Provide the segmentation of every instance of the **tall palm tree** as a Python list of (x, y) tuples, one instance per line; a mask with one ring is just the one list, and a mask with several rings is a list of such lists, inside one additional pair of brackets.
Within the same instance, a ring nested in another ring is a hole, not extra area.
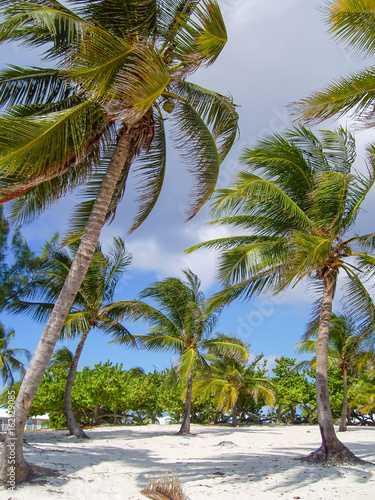
[[(94, 328), (103, 333), (121, 335), (124, 342), (135, 344), (134, 340), (126, 328), (121, 324), (121, 320), (127, 309), (122, 307), (122, 301), (113, 301), (116, 288), (127, 267), (130, 263), (131, 257), (126, 251), (124, 242), (116, 236), (108, 253), (104, 253), (99, 244), (94, 254), (84, 280), (74, 300), (73, 305), (65, 321), (61, 335), (61, 339), (69, 339), (80, 336), (74, 355), (66, 348), (57, 351), (53, 357), (58, 363), (64, 362), (69, 368), (64, 397), (64, 409), (70, 434), (80, 438), (88, 438), (76, 421), (72, 409), (71, 395), (79, 360), (89, 333)], [(20, 300), (14, 307), (14, 312), (18, 313), (22, 312), (31, 313), (34, 319), (42, 321), (48, 317), (57, 299), (61, 288), (68, 274), (78, 245), (70, 245), (70, 251), (55, 249), (53, 245), (47, 245), (47, 262), (37, 275), (38, 295), (34, 294), (34, 301)]]
[(8, 384), (13, 385), (15, 381), (14, 377), (15, 373), (19, 373), (23, 377), (25, 373), (25, 368), (23, 363), (17, 358), (20, 354), (24, 355), (28, 361), (31, 357), (30, 353), (27, 349), (19, 348), (11, 348), (9, 345), (15, 335), (15, 331), (11, 329), (7, 330), (1, 322), (0, 324), (0, 373), (4, 384)]
[[(340, 116), (346, 113), (350, 113), (361, 121), (373, 125), (375, 94), (375, 77), (374, 66), (358, 72), (350, 74), (335, 81), (326, 88), (303, 99), (293, 105), (298, 118), (306, 122), (318, 122), (336, 115)], [(336, 0), (327, 7), (327, 17), (330, 32), (338, 41), (342, 42), (350, 49), (363, 55), (371, 57), (375, 55), (375, 38), (373, 25), (374, 7), (374, 0)]]
[[(358, 331), (354, 321), (350, 316), (342, 314), (340, 315), (332, 314), (329, 332), (328, 347), (328, 366), (341, 369), (343, 380), (343, 403), (339, 431), (343, 432), (347, 430), (348, 409), (348, 375), (366, 365), (371, 355), (368, 350), (363, 349), (364, 338)], [(296, 345), (298, 353), (316, 353), (317, 347), (317, 341), (313, 340), (318, 334), (318, 329), (314, 328), (308, 332), (304, 340)], [(315, 369), (316, 363), (316, 355), (308, 364)]]
[[(219, 334), (209, 339), (218, 317), (218, 310), (208, 311), (204, 296), (200, 288), (201, 283), (198, 277), (190, 270), (184, 270), (185, 280), (175, 277), (170, 277), (152, 284), (140, 293), (140, 299), (149, 298), (156, 302), (159, 307), (154, 307), (145, 302), (136, 300), (123, 302), (122, 306), (128, 308), (128, 317), (134, 321), (141, 319), (148, 323), (148, 334), (137, 336), (139, 343), (149, 350), (173, 350), (179, 354), (179, 377), (186, 382), (187, 387), (183, 420), (179, 434), (190, 434), (190, 415), (194, 372), (208, 367), (204, 353), (215, 352), (241, 358), (247, 358), (247, 349), (243, 342), (235, 338)], [(123, 343), (123, 335), (119, 335), (113, 341)]]
[[(103, 224), (114, 217), (117, 205), (124, 193), (127, 178), (131, 167), (140, 175), (140, 208), (132, 228), (139, 226), (150, 213), (160, 193), (165, 173), (166, 147), (164, 125), (167, 116), (173, 120), (173, 137), (196, 181), (188, 214), (189, 218), (194, 216), (213, 191), (221, 164), (236, 137), (238, 116), (231, 99), (188, 82), (185, 78), (200, 67), (214, 62), (227, 41), (226, 29), (216, 0), (76, 0), (69, 0), (71, 9), (55, 0), (4, 0), (1, 4), (0, 42), (15, 40), (31, 47), (45, 47), (44, 57), (52, 66), (44, 68), (23, 68), (12, 66), (0, 73), (0, 105), (7, 110), (0, 118), (2, 134), (0, 144), (1, 202), (13, 200), (12, 214), (19, 222), (34, 216), (78, 185), (89, 180), (84, 201), (75, 216), (75, 229), (82, 231), (82, 239), (69, 273), (43, 333), (21, 387), (15, 406), (16, 430), (15, 482), (20, 483), (28, 477), (30, 469), (22, 454), (22, 436), (29, 409), (72, 304), (82, 282), (97, 244)], [(9, 445), (12, 436), (7, 435), (2, 456), (1, 477), (6, 483), (9, 470)]]
[(259, 377), (254, 374), (254, 362), (248, 367), (244, 361), (235, 360), (233, 357), (210, 355), (210, 375), (197, 381), (194, 385), (193, 391), (200, 395), (205, 399), (212, 395), (215, 397), (218, 410), (222, 410), (225, 412), (232, 411), (232, 422), (233, 426), (238, 426), (237, 409), (237, 404), (240, 396), (250, 396), (257, 402), (260, 397), (268, 404), (272, 406), (275, 400), (275, 387), (271, 380), (264, 377)]
[(352, 166), (355, 156), (354, 138), (342, 129), (336, 132), (322, 131), (320, 140), (308, 129), (301, 127), (288, 131), (285, 136), (273, 135), (263, 140), (253, 149), (245, 149), (242, 159), (247, 168), (237, 174), (237, 179), (232, 186), (217, 191), (216, 200), (213, 206), (215, 213), (224, 216), (213, 222), (244, 230), (245, 234), (205, 242), (192, 247), (190, 251), (203, 247), (220, 249), (219, 277), (226, 288), (213, 299), (212, 307), (225, 304), (241, 296), (248, 298), (263, 291), (269, 290), (280, 292), (306, 278), (313, 282), (320, 298), (316, 372), (316, 389), (318, 417), (322, 438), (322, 447), (311, 455), (311, 459), (328, 463), (355, 461), (354, 455), (338, 440), (334, 430), (328, 391), (327, 362), (329, 331), (333, 301), (339, 272), (343, 270), (347, 277), (346, 295), (355, 318), (364, 327), (369, 327), (374, 317), (374, 306), (365, 285), (359, 280), (373, 275), (375, 259), (364, 251), (374, 249), (375, 234), (360, 236), (353, 229), (362, 203), (375, 181), (372, 155), (369, 159), (367, 176), (353, 171)]

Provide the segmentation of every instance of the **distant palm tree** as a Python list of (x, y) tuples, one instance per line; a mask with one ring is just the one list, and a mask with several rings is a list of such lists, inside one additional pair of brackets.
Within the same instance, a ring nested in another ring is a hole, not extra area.
[[(80, 438), (88, 438), (82, 429), (77, 423), (72, 412), (71, 394), (79, 360), (88, 335), (93, 328), (108, 334), (121, 334), (124, 342), (135, 344), (134, 340), (128, 331), (121, 323), (123, 316), (127, 309), (123, 307), (121, 301), (113, 301), (116, 288), (127, 267), (131, 261), (131, 257), (126, 251), (123, 240), (114, 237), (112, 247), (106, 255), (98, 245), (84, 280), (74, 300), (73, 306), (64, 323), (61, 339), (73, 338), (79, 335), (81, 337), (73, 357), (71, 352), (66, 347), (59, 350), (51, 358), (54, 363), (64, 363), (69, 369), (64, 398), (65, 413), (70, 434)], [(39, 301), (19, 301), (14, 308), (14, 312), (30, 312), (36, 320), (45, 320), (49, 316), (63, 284), (69, 272), (78, 244), (69, 246), (70, 252), (66, 250), (56, 250), (53, 245), (47, 245), (47, 262), (37, 275), (38, 297)]]
[(70, 369), (72, 363), (73, 357), (73, 353), (65, 346), (55, 351), (52, 356), (50, 362), (48, 366), (50, 368), (57, 366), (68, 372)]
[(237, 132), (238, 115), (230, 98), (188, 82), (186, 78), (200, 68), (212, 64), (227, 42), (226, 28), (216, 0), (71, 0), (63, 4), (55, 0), (6, 0), (1, 3), (0, 43), (13, 40), (32, 47), (44, 48), (44, 55), (50, 66), (39, 68), (23, 68), (12, 66), (0, 73), (0, 107), (6, 111), (0, 118), (1, 137), (0, 146), (0, 203), (13, 200), (13, 215), (21, 222), (34, 216), (73, 189), (86, 182), (85, 200), (75, 215), (75, 229), (83, 232), (80, 247), (27, 371), (15, 405), (16, 436), (7, 435), (2, 458), (1, 475), (5, 483), (9, 472), (9, 442), (16, 437), (16, 484), (28, 478), (30, 469), (22, 454), (22, 435), (28, 412), (74, 299), (84, 278), (104, 224), (114, 217), (117, 205), (123, 196), (130, 169), (138, 173), (140, 208), (131, 230), (139, 226), (151, 212), (161, 191), (166, 169), (165, 121), (173, 121), (173, 137), (195, 180), (187, 216), (192, 218), (207, 200), (215, 187), (220, 165), (231, 148)]
[(257, 403), (259, 398), (262, 398), (268, 405), (273, 406), (275, 399), (275, 387), (271, 380), (264, 377), (258, 377), (254, 375), (254, 362), (248, 367), (244, 361), (239, 361), (231, 357), (210, 355), (210, 361), (209, 374), (197, 381), (194, 385), (193, 392), (200, 395), (204, 400), (213, 394), (217, 404), (217, 409), (225, 412), (232, 411), (232, 422), (233, 426), (238, 426), (237, 411), (237, 406), (238, 398), (243, 395), (250, 395)]
[(16, 372), (23, 377), (25, 373), (25, 369), (24, 364), (16, 358), (21, 354), (25, 356), (28, 361), (31, 357), (30, 353), (27, 349), (19, 348), (12, 348), (8, 346), (15, 335), (15, 331), (11, 329), (7, 330), (1, 322), (0, 324), (0, 372), (2, 377), (3, 383), (12, 385), (16, 382), (14, 376)]
[[(297, 102), (293, 106), (299, 119), (306, 122), (315, 123), (332, 117), (349, 113), (365, 123), (373, 124), (375, 97), (375, 69), (371, 67), (359, 72), (350, 74), (335, 81), (325, 89), (315, 92), (308, 97)], [(374, 11), (374, 0), (334, 0), (327, 8), (327, 17), (330, 33), (339, 41), (347, 45), (350, 50), (360, 53), (361, 55), (373, 57), (375, 52), (375, 40), (373, 23)]]
[[(187, 389), (185, 403), (184, 414), (179, 434), (190, 434), (190, 419), (193, 379), (194, 371), (203, 369), (208, 366), (204, 355), (209, 352), (214, 352), (247, 359), (247, 350), (245, 344), (238, 339), (220, 334), (209, 339), (218, 318), (218, 311), (208, 311), (204, 296), (200, 288), (201, 283), (198, 277), (190, 270), (184, 270), (185, 280), (175, 277), (170, 277), (152, 284), (141, 292), (140, 298), (149, 298), (156, 302), (159, 307), (154, 307), (144, 302), (136, 300), (123, 302), (123, 307), (128, 309), (128, 317), (134, 321), (142, 319), (149, 325), (148, 334), (136, 336), (140, 344), (150, 350), (173, 350), (179, 354), (179, 377), (186, 382)], [(123, 336), (119, 334), (114, 342), (122, 343)]]
[(374, 275), (375, 257), (369, 254), (375, 248), (375, 233), (361, 236), (353, 229), (362, 204), (375, 181), (373, 157), (369, 156), (367, 176), (352, 169), (355, 156), (355, 141), (351, 134), (341, 129), (337, 132), (321, 130), (321, 140), (305, 127), (290, 129), (284, 136), (273, 135), (263, 140), (253, 149), (245, 149), (242, 159), (247, 168), (238, 173), (235, 183), (227, 188), (218, 190), (213, 207), (215, 214), (223, 217), (213, 223), (244, 230), (244, 234), (208, 241), (192, 247), (188, 251), (203, 247), (220, 250), (219, 277), (225, 288), (211, 300), (212, 307), (226, 304), (241, 296), (249, 298), (265, 290), (280, 292), (308, 277), (319, 296), (318, 313), (319, 319), (316, 372), (316, 390), (318, 417), (322, 438), (322, 446), (310, 456), (310, 460), (327, 463), (356, 462), (356, 458), (337, 438), (334, 428), (329, 396), (327, 366), (328, 342), (333, 300), (340, 270), (348, 277), (345, 286), (346, 306), (360, 326), (370, 333), (374, 331), (375, 306), (364, 281)]
[[(340, 315), (332, 314), (329, 332), (328, 347), (328, 367), (340, 368), (343, 378), (343, 399), (342, 412), (339, 431), (347, 431), (348, 407), (348, 374), (352, 373), (366, 365), (372, 355), (369, 351), (364, 349), (364, 345), (365, 339), (360, 334), (352, 318), (347, 315)], [(296, 345), (298, 353), (316, 353), (317, 347), (317, 340), (311, 340), (318, 335), (318, 329), (316, 328), (306, 334), (306, 338)], [(311, 368), (316, 368), (316, 355), (308, 364)]]

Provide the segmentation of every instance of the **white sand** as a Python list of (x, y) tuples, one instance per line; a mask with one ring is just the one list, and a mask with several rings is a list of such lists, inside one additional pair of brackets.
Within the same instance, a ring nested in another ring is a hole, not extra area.
[[(157, 475), (176, 470), (190, 500), (200, 500), (208, 498), (222, 500), (273, 499), (282, 498), (286, 500), (298, 498), (311, 500), (324, 499), (375, 499), (375, 466), (370, 464), (355, 466), (325, 467), (309, 465), (293, 459), (305, 456), (320, 446), (320, 434), (317, 426), (254, 426), (234, 429), (217, 426), (192, 426), (193, 436), (186, 438), (176, 435), (179, 427), (174, 425), (164, 426), (151, 425), (143, 427), (108, 427), (88, 430), (90, 441), (79, 441), (72, 437), (66, 438), (66, 431), (47, 431), (26, 433), (26, 440), (31, 446), (26, 448), (26, 459), (30, 462), (58, 470), (61, 476), (30, 484), (24, 484), (11, 491), (0, 488), (0, 499), (25, 500), (63, 499), (86, 500), (141, 500), (146, 498), (140, 492), (148, 483), (148, 475)], [(359, 457), (366, 461), (375, 462), (375, 428), (349, 428), (348, 432), (339, 434), (339, 438)], [(231, 442), (219, 445), (222, 441)]]

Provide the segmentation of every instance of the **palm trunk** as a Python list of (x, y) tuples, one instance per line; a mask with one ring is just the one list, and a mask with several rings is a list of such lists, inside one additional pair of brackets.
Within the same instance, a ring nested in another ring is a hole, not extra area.
[(237, 409), (237, 402), (235, 401), (232, 408), (232, 426), (234, 427), (238, 426)]
[(87, 337), (90, 330), (89, 327), (82, 335), (79, 343), (74, 354), (68, 376), (65, 388), (64, 399), (64, 410), (70, 434), (75, 436), (80, 439), (84, 438), (88, 439), (88, 437), (83, 430), (77, 423), (74, 417), (72, 409), (72, 402), (71, 397), (73, 385), (76, 373), (79, 360)]
[(30, 474), (30, 466), (24, 459), (22, 448), (23, 433), (31, 405), (62, 329), (66, 317), (70, 310), (76, 295), (82, 283), (95, 250), (116, 185), (124, 169), (125, 162), (131, 155), (131, 133), (123, 132), (119, 134), (117, 145), (95, 201), (78, 249), (62, 289), (53, 309), (21, 385), (15, 404), (14, 411), (15, 417), (14, 427), (9, 427), (5, 438), (2, 456), (0, 474), (1, 481), (11, 487), (26, 480)]
[(178, 434), (190, 434), (190, 419), (191, 407), (192, 393), (193, 377), (193, 373), (189, 373), (186, 397), (184, 415), (180, 430), (179, 430)]
[(322, 441), (321, 447), (309, 456), (308, 460), (314, 462), (321, 462), (332, 465), (343, 463), (357, 463), (359, 461), (351, 451), (338, 440), (335, 433), (330, 402), (328, 383), (328, 344), (329, 332), (332, 310), (332, 305), (335, 288), (335, 276), (329, 275), (324, 278), (324, 288), (323, 297), (320, 314), (318, 335), (316, 357), (316, 392), (318, 419)]
[(343, 432), (347, 431), (347, 424), (348, 402), (348, 373), (347, 368), (343, 368), (343, 404), (341, 418), (339, 429), (339, 432)]

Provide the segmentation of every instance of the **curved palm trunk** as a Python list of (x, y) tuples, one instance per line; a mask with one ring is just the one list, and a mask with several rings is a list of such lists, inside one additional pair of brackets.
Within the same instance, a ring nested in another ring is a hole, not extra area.
[(232, 426), (234, 427), (238, 426), (237, 408), (237, 401), (235, 401), (232, 408)]
[(190, 421), (191, 405), (192, 395), (193, 379), (193, 375), (194, 374), (190, 373), (188, 379), (186, 398), (185, 404), (184, 415), (182, 423), (179, 431), (178, 434), (190, 434)]
[(341, 418), (339, 429), (339, 432), (343, 432), (347, 431), (347, 425), (348, 403), (348, 372), (347, 368), (343, 368), (343, 404)]
[(322, 440), (322, 444), (320, 448), (311, 454), (307, 459), (313, 462), (322, 462), (333, 465), (341, 463), (358, 463), (359, 459), (344, 445), (338, 440), (335, 433), (331, 409), (328, 385), (328, 344), (329, 332), (332, 310), (332, 304), (335, 287), (335, 276), (328, 275), (324, 279), (324, 288), (323, 297), (320, 314), (318, 335), (316, 357), (316, 391), (318, 419)]
[(52, 311), (20, 388), (14, 407), (14, 426), (9, 426), (4, 443), (0, 471), (0, 480), (9, 487), (22, 482), (27, 479), (31, 472), (30, 466), (24, 459), (22, 448), (23, 433), (31, 405), (62, 329), (66, 317), (70, 310), (76, 295), (83, 281), (98, 242), (101, 230), (105, 222), (105, 217), (118, 181), (123, 171), (126, 160), (131, 157), (131, 132), (126, 133), (124, 129), (119, 135), (117, 145), (111, 160), (94, 204), (77, 252), (59, 296)]
[(87, 337), (90, 330), (89, 327), (82, 335), (77, 347), (74, 355), (72, 361), (67, 380), (65, 388), (64, 397), (64, 410), (70, 434), (75, 436), (80, 439), (84, 438), (88, 439), (88, 437), (81, 427), (77, 423), (74, 417), (72, 409), (72, 404), (71, 397), (73, 385), (76, 373), (79, 360)]

